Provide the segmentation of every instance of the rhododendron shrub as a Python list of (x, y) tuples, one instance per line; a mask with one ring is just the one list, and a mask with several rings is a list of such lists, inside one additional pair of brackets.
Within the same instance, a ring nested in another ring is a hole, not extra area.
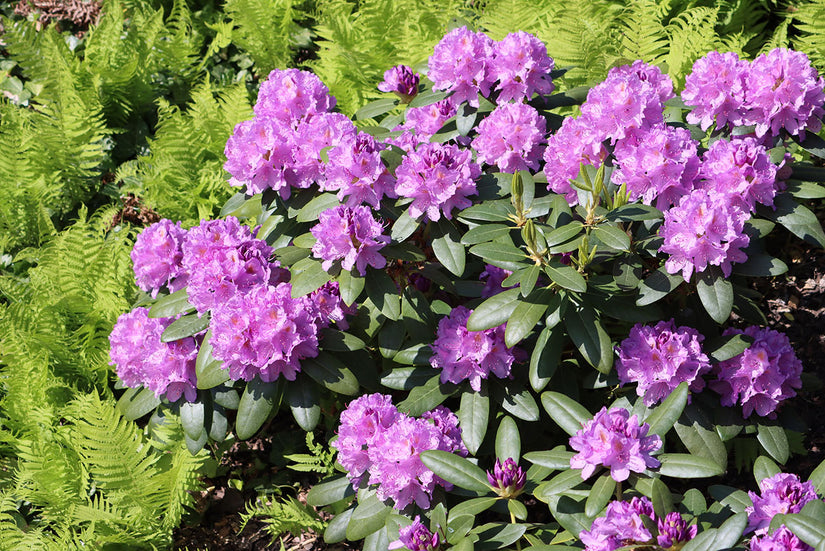
[[(227, 184), (239, 188), (219, 217), (187, 228), (166, 219), (140, 233), (133, 254), (136, 282), (143, 293), (134, 311), (121, 317), (112, 334), (110, 359), (126, 390), (119, 401), (126, 416), (179, 415), (193, 453), (211, 441), (251, 437), (264, 427), (293, 425), (326, 437), (339, 472), (311, 488), (306, 501), (334, 515), (324, 536), (328, 543), (363, 540), (364, 549), (518, 548), (655, 549), (806, 549), (820, 544), (825, 517), (825, 467), (816, 468), (809, 481), (783, 472), (805, 431), (793, 402), (809, 380), (787, 336), (769, 328), (751, 278), (781, 276), (787, 268), (776, 246), (794, 235), (823, 247), (825, 234), (804, 200), (822, 195), (821, 140), (823, 82), (802, 53), (775, 49), (752, 61), (715, 51), (698, 60), (681, 91), (661, 68), (639, 61), (615, 66), (587, 91), (566, 90), (548, 44), (522, 31), (495, 40), (482, 32), (458, 26), (435, 46), (422, 75), (409, 66), (388, 67), (377, 88), (388, 96), (359, 109), (354, 120), (339, 112), (325, 84), (305, 70), (275, 70), (261, 82), (253, 118), (237, 125), (226, 143)], [(733, 489), (734, 471), (752, 468), (760, 485)]]

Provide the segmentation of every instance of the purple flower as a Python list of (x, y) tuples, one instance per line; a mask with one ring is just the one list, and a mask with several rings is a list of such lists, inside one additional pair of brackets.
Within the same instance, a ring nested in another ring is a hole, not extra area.
[(406, 155), (396, 170), (396, 192), (399, 197), (406, 197), (414, 199), (409, 208), (409, 216), (416, 219), (424, 215), (426, 220), (437, 221), (443, 216), (451, 220), (453, 208), (464, 209), (473, 203), (466, 197), (477, 194), (474, 179), (479, 177), (481, 173), (479, 165), (472, 161), (472, 156), (470, 150), (461, 150), (458, 146), (435, 143), (423, 143), (416, 150)]
[(771, 535), (766, 534), (752, 538), (749, 544), (749, 551), (813, 551), (814, 548), (803, 542), (795, 535), (783, 524), (775, 531)]
[(772, 163), (766, 149), (754, 137), (744, 137), (729, 141), (722, 139), (715, 141), (704, 155), (701, 170), (701, 176), (704, 180), (701, 187), (720, 193), (729, 193), (737, 200), (736, 204), (743, 210), (750, 212), (754, 210), (756, 203), (773, 206), (776, 187), (777, 166)]
[(367, 265), (380, 269), (386, 266), (386, 259), (378, 252), (390, 241), (389, 237), (382, 234), (383, 226), (373, 218), (370, 208), (365, 206), (349, 207), (340, 205), (321, 212), (318, 223), (309, 230), (318, 241), (312, 247), (312, 255), (323, 260), (322, 265), (323, 269), (329, 271), (335, 261), (341, 260), (341, 268), (349, 272), (355, 267), (361, 276), (365, 275)]
[(164, 219), (147, 227), (137, 238), (130, 256), (132, 260), (137, 284), (143, 291), (150, 292), (152, 297), (156, 297), (160, 288), (166, 286), (170, 292), (174, 292), (184, 287), (186, 283), (186, 276), (182, 264), (183, 253), (181, 248), (187, 232), (181, 228), (180, 222), (173, 224), (170, 220)]
[(643, 522), (642, 515), (646, 516), (655, 521), (656, 519), (651, 501), (645, 497), (639, 498), (635, 497), (628, 501), (613, 501), (609, 503), (604, 517), (599, 517), (594, 520), (590, 530), (584, 530), (579, 534), (579, 538), (586, 546), (586, 551), (613, 551), (623, 546), (648, 543), (654, 538)]
[(261, 85), (258, 93), (258, 97), (254, 110), (256, 116), (274, 118), (288, 125), (292, 125), (315, 114), (329, 112), (336, 104), (335, 98), (329, 95), (329, 90), (316, 75), (310, 72), (293, 69), (280, 70), (276, 69), (271, 72), (266, 80)]
[(357, 131), (351, 120), (341, 113), (321, 113), (310, 118), (306, 121), (299, 124), (295, 132), (295, 143), (293, 147), (293, 164), (296, 175), (296, 180), (291, 186), (303, 189), (309, 188), (313, 183), (318, 183), (323, 189), (325, 177), (325, 167), (321, 157), (322, 151), (345, 143), (354, 139)]
[(491, 62), (491, 71), (492, 79), (499, 81), (495, 88), (501, 92), (497, 102), (501, 103), (513, 100), (529, 100), (535, 92), (543, 95), (552, 93), (554, 87), (550, 74), (554, 66), (554, 60), (548, 56), (545, 45), (534, 35), (520, 31), (515, 33), (510, 33), (501, 41), (493, 44), (494, 56)]
[(480, 391), (481, 379), (487, 379), (490, 373), (500, 378), (508, 377), (514, 358), (513, 349), (506, 347), (504, 340), (504, 325), (482, 331), (468, 331), (467, 321), (472, 311), (463, 306), (458, 306), (452, 310), (450, 314), (440, 320), (435, 341), (432, 345), (433, 355), (430, 360), (432, 367), (443, 369), (440, 380), (444, 383), (449, 382), (458, 384), (465, 380), (469, 380), (471, 388), (476, 391)]
[(487, 471), (487, 478), (494, 491), (502, 498), (510, 499), (516, 497), (522, 492), (526, 479), (526, 475), (516, 462), (511, 458), (507, 458), (503, 463), (497, 457), (493, 471)]
[(796, 474), (778, 473), (770, 477), (763, 479), (759, 484), (761, 495), (752, 492), (748, 492), (753, 504), (745, 509), (748, 515), (748, 526), (745, 533), (753, 531), (758, 535), (767, 534), (771, 520), (777, 514), (784, 514), (799, 513), (808, 502), (818, 499), (815, 487), (811, 482), (801, 482)]
[(404, 547), (410, 551), (434, 551), (438, 549), (440, 542), (438, 531), (432, 534), (420, 520), (420, 516), (416, 516), (412, 523), (408, 526), (399, 529), (399, 539), (390, 543), (387, 549), (392, 550)]
[(637, 393), (648, 407), (653, 405), (666, 398), (682, 382), (688, 382), (691, 392), (699, 392), (706, 386), (701, 375), (711, 370), (711, 366), (708, 357), (702, 352), (701, 343), (704, 339), (695, 329), (683, 326), (676, 327), (674, 320), (659, 322), (653, 327), (636, 324), (630, 331), (628, 338), (621, 343), (617, 350), (616, 372), (622, 385), (633, 382), (638, 383)]
[(593, 129), (593, 125), (588, 117), (581, 116), (577, 118), (569, 117), (565, 118), (560, 129), (554, 134), (549, 136), (544, 154), (545, 166), (544, 170), (548, 183), (547, 190), (564, 195), (569, 205), (574, 206), (578, 203), (578, 195), (575, 187), (571, 186), (571, 180), (575, 180), (579, 175), (582, 163), (598, 168), (608, 156), (608, 152), (603, 143), (604, 137)]
[(429, 59), (427, 76), (434, 83), (433, 88), (437, 90), (446, 90), (453, 93), (451, 99), (455, 106), (467, 100), (471, 106), (478, 107), (478, 93), (487, 98), (495, 78), (491, 74), (491, 65), (494, 49), (493, 42), (486, 34), (470, 31), (466, 26), (454, 29), (445, 35), (435, 47), (433, 54)]
[(330, 281), (308, 295), (316, 307), (317, 315), (316, 324), (320, 330), (326, 328), (332, 323), (336, 323), (337, 327), (345, 331), (349, 327), (346, 317), (353, 315), (358, 311), (355, 305), (347, 306), (343, 301), (340, 295), (339, 283), (336, 281)]
[(625, 184), (631, 200), (641, 199), (644, 204), (655, 204), (658, 209), (664, 211), (692, 190), (699, 171), (700, 163), (697, 153), (697, 142), (692, 139), (688, 130), (660, 124), (644, 130), (635, 131), (623, 139), (617, 141), (614, 153), (618, 166), (610, 178), (618, 185)]
[(697, 189), (682, 198), (677, 206), (672, 208), (664, 213), (664, 221), (659, 234), (665, 239), (659, 250), (670, 255), (665, 265), (668, 272), (674, 274), (681, 271), (684, 281), (689, 281), (693, 272), (702, 272), (710, 265), (720, 266), (725, 276), (729, 278), (733, 263), (747, 260), (746, 254), (742, 251), (749, 243), (749, 236), (743, 232), (745, 222), (749, 217), (747, 213), (737, 207), (731, 196), (703, 189)]
[(223, 167), (231, 176), (229, 180), (230, 185), (238, 187), (246, 186), (246, 195), (255, 195), (267, 189), (278, 191), (284, 200), (289, 197), (291, 187), (296, 187), (299, 180), (293, 157), (293, 150), (296, 146), (294, 129), (286, 123), (274, 118), (257, 117), (251, 120), (238, 123), (235, 127), (225, 146), (225, 154), (227, 160)]
[(478, 134), (471, 144), (478, 154), (478, 162), (497, 166), (501, 172), (512, 173), (528, 169), (537, 170), (542, 156), (542, 144), (545, 140), (546, 130), (546, 120), (531, 106), (521, 103), (507, 103), (499, 106), (477, 126)]
[(665, 519), (659, 518), (657, 524), (658, 531), (657, 542), (659, 546), (669, 548), (674, 546), (679, 543), (690, 541), (695, 537), (698, 531), (698, 525), (690, 525), (683, 519), (680, 513), (676, 512), (667, 513)]
[(457, 108), (449, 99), (445, 99), (426, 106), (408, 108), (405, 113), (405, 122), (403, 126), (395, 128), (396, 130), (403, 129), (413, 131), (416, 139), (416, 144), (428, 142), (430, 137), (438, 132), (447, 120), (456, 115)]
[(194, 338), (190, 337), (166, 343), (160, 340), (165, 329), (173, 322), (175, 318), (148, 318), (148, 309), (142, 307), (120, 315), (109, 337), (111, 365), (116, 366), (116, 373), (126, 386), (135, 388), (143, 386), (153, 391), (157, 397), (165, 395), (170, 402), (175, 402), (184, 394), (186, 401), (195, 401), (197, 392), (196, 387), (195, 362), (198, 352), (198, 346)]
[(385, 431), (402, 415), (393, 404), (390, 395), (372, 394), (363, 396), (351, 402), (346, 409), (341, 412), (338, 439), (332, 445), (338, 449), (338, 461), (348, 472), (348, 476), (355, 488), (359, 486), (362, 478), (372, 464), (367, 451), (373, 444), (377, 435)]
[(743, 414), (747, 419), (754, 411), (760, 416), (776, 417), (775, 410), (782, 401), (796, 395), (795, 389), (801, 388), (802, 363), (796, 356), (786, 335), (770, 329), (751, 326), (743, 331), (731, 328), (725, 331), (723, 335), (744, 334), (754, 339), (750, 347), (741, 354), (718, 364), (713, 370), (718, 380), (708, 383), (711, 388), (722, 395), (721, 403), (725, 406), (732, 406), (738, 403), (743, 406)]
[(394, 188), (395, 180), (388, 171), (381, 158), (381, 152), (386, 146), (377, 142), (366, 132), (346, 137), (337, 145), (327, 152), (329, 161), (325, 169), (325, 181), (322, 189), (329, 191), (338, 191), (337, 197), (341, 202), (346, 198), (346, 206), (355, 207), (363, 203), (367, 203), (377, 210), (380, 206), (380, 201), (384, 196), (395, 197)]
[(187, 291), (190, 302), (200, 314), (222, 303), (238, 293), (244, 293), (263, 284), (275, 284), (288, 279), (289, 273), (280, 267), (279, 263), (270, 260), (273, 250), (265, 241), (255, 238), (249, 228), (241, 225), (237, 219), (231, 216), (223, 220), (202, 221), (200, 225), (190, 229), (183, 243), (183, 267), (188, 276)]
[(570, 438), (570, 446), (579, 453), (570, 459), (571, 468), (582, 469), (582, 479), (586, 480), (594, 473), (597, 467), (602, 466), (610, 468), (612, 478), (619, 482), (626, 480), (631, 471), (641, 473), (647, 468), (659, 467), (660, 462), (649, 454), (661, 448), (662, 442), (658, 435), (648, 435), (649, 426), (646, 422), (640, 425), (636, 415), (631, 416), (627, 410), (618, 407), (608, 410), (604, 406), (583, 428)]
[(722, 53), (714, 51), (694, 62), (691, 74), (687, 75), (684, 89), (681, 96), (686, 105), (695, 107), (685, 118), (690, 124), (699, 124), (704, 131), (715, 123), (717, 129), (742, 125), (746, 111), (744, 106), (745, 98), (745, 78), (749, 71), (749, 62), (739, 59), (735, 52)]
[(755, 132), (758, 138), (769, 132), (776, 137), (782, 128), (792, 135), (804, 137), (805, 129), (817, 133), (821, 128), (821, 119), (825, 112), (822, 107), (825, 97), (823, 90), (825, 79), (818, 76), (805, 53), (783, 48), (777, 48), (766, 54), (762, 54), (752, 62), (746, 77), (745, 105), (748, 110), (746, 117), (746, 124), (756, 124)]
[(228, 369), (232, 380), (243, 379), (249, 381), (258, 375), (263, 382), (271, 382), (282, 376), (288, 380), (294, 380), (301, 368), (300, 359), (318, 356), (318, 341), (316, 320), (318, 315), (314, 302), (308, 297), (292, 299), (290, 283), (281, 283), (276, 286), (258, 285), (247, 294), (237, 294), (213, 310), (210, 326), (212, 336), (210, 340), (215, 358), (222, 361), (224, 369)]
[(438, 429), (441, 434), (441, 441), (438, 449), (463, 456), (465, 456), (469, 453), (462, 439), (462, 433), (457, 416), (444, 406), (437, 406), (436, 408), (421, 415), (421, 419), (429, 422)]
[(400, 97), (403, 103), (408, 103), (418, 94), (419, 76), (412, 68), (404, 65), (398, 65), (387, 70), (384, 74), (384, 81), (377, 86), (380, 91), (394, 93)]
[[(512, 273), (512, 272), (486, 263), (484, 271), (479, 275), (480, 280), (485, 282), (485, 285), (481, 292), (481, 298), (488, 298), (506, 290), (502, 284)], [(506, 289), (513, 288), (514, 287), (510, 287)]]

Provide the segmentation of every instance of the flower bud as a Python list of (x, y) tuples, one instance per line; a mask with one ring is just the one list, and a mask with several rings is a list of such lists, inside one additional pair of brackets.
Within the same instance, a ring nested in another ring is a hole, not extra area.
[(517, 496), (522, 492), (526, 479), (524, 472), (512, 458), (508, 458), (503, 463), (497, 458), (494, 468), (492, 472), (488, 471), (487, 476), (489, 482), (495, 492), (501, 497), (509, 499)]
[(392, 550), (404, 547), (411, 551), (433, 551), (437, 550), (440, 544), (440, 539), (437, 531), (432, 534), (420, 520), (420, 516), (416, 516), (415, 520), (410, 525), (399, 530), (399, 539), (389, 544), (388, 549)]

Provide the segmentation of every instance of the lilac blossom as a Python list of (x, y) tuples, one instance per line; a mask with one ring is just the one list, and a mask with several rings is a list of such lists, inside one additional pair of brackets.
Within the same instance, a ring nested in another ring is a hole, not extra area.
[(818, 499), (816, 490), (812, 482), (801, 482), (796, 474), (778, 473), (770, 477), (763, 479), (759, 484), (761, 495), (753, 492), (748, 493), (753, 505), (745, 508), (748, 518), (747, 534), (752, 531), (759, 535), (767, 534), (771, 521), (775, 515), (799, 513), (808, 502)]
[(657, 540), (658, 545), (662, 547), (669, 548), (691, 540), (695, 538), (698, 531), (698, 524), (688, 525), (679, 512), (670, 512), (663, 518), (659, 518), (657, 522), (658, 535)]
[(404, 547), (410, 551), (434, 551), (439, 548), (440, 542), (438, 531), (432, 534), (421, 521), (420, 516), (416, 516), (412, 523), (408, 526), (399, 529), (399, 539), (392, 542), (387, 546), (390, 551)]
[(713, 370), (718, 380), (708, 383), (711, 388), (722, 395), (721, 403), (725, 406), (742, 405), (744, 417), (748, 417), (755, 411), (759, 416), (773, 418), (777, 417), (775, 411), (781, 402), (796, 395), (795, 389), (801, 388), (802, 363), (796, 356), (786, 335), (777, 331), (752, 325), (743, 331), (729, 327), (723, 335), (743, 334), (754, 339), (750, 347), (741, 354), (720, 363)]
[(462, 433), (457, 416), (444, 406), (437, 406), (436, 408), (421, 415), (421, 419), (429, 422), (438, 429), (441, 434), (441, 440), (438, 449), (463, 456), (465, 456), (469, 453), (462, 439)]
[(611, 180), (618, 185), (625, 184), (631, 200), (641, 199), (644, 204), (653, 205), (663, 211), (678, 202), (680, 198), (692, 190), (700, 169), (700, 162), (697, 153), (698, 143), (692, 139), (689, 130), (660, 124), (643, 131), (635, 131), (623, 139), (617, 141), (614, 153), (618, 167), (612, 172)]
[(545, 163), (544, 171), (548, 182), (547, 190), (564, 195), (569, 205), (574, 207), (578, 202), (578, 194), (576, 188), (570, 183), (579, 176), (582, 164), (590, 165), (597, 168), (602, 165), (609, 153), (603, 144), (604, 137), (595, 131), (589, 117), (581, 116), (577, 118), (569, 117), (565, 118), (560, 129), (556, 133), (549, 136), (543, 156)]
[(494, 49), (493, 41), (484, 33), (471, 31), (466, 26), (454, 29), (445, 35), (435, 47), (433, 54), (429, 59), (427, 76), (434, 83), (433, 88), (437, 90), (446, 90), (452, 93), (451, 100), (455, 106), (467, 100), (471, 106), (479, 107), (478, 94), (487, 97), (494, 82), (494, 78), (491, 73), (491, 65)]
[(526, 481), (526, 476), (524, 472), (515, 460), (508, 458), (503, 462), (497, 458), (494, 467), (492, 471), (487, 471), (487, 479), (495, 492), (501, 497), (508, 499), (518, 496), (522, 491)]
[(293, 151), (296, 146), (294, 129), (277, 119), (257, 117), (251, 120), (242, 122), (236, 125), (225, 146), (225, 154), (227, 160), (223, 167), (230, 175), (229, 184), (238, 187), (245, 186), (246, 195), (255, 195), (269, 189), (276, 190), (283, 199), (289, 198), (291, 187), (297, 187), (300, 179), (294, 160)]
[(588, 479), (599, 466), (609, 467), (612, 478), (618, 482), (626, 480), (631, 471), (641, 473), (647, 468), (656, 468), (661, 463), (650, 455), (661, 447), (662, 441), (658, 435), (648, 435), (649, 427), (647, 423), (640, 424), (636, 415), (631, 416), (627, 410), (618, 407), (610, 409), (603, 407), (583, 428), (570, 438), (570, 446), (579, 453), (572, 457), (570, 461), (571, 468), (582, 470), (581, 475), (584, 480)]
[(373, 444), (377, 435), (385, 431), (402, 415), (393, 404), (390, 396), (379, 394), (363, 395), (352, 402), (341, 412), (338, 433), (338, 439), (332, 445), (338, 449), (338, 462), (348, 471), (347, 475), (355, 488), (359, 486), (363, 476), (372, 464), (367, 451)]
[(404, 125), (396, 129), (403, 129), (414, 131), (415, 135), (420, 143), (428, 142), (431, 136), (437, 133), (442, 127), (447, 120), (456, 115), (457, 110), (456, 106), (447, 99), (444, 99), (426, 106), (408, 108), (405, 114), (406, 119)]
[(140, 307), (120, 315), (109, 337), (110, 347), (110, 365), (116, 366), (116, 373), (126, 386), (134, 388), (143, 386), (151, 390), (158, 397), (165, 395), (170, 402), (175, 402), (183, 395), (187, 401), (194, 401), (197, 395), (196, 386), (195, 363), (198, 352), (198, 346), (193, 336), (170, 342), (162, 342), (161, 338), (164, 331), (176, 318), (149, 318), (147, 308)]
[(488, 116), (481, 121), (477, 128), (478, 134), (471, 144), (478, 154), (478, 162), (490, 165), (496, 165), (501, 172), (514, 173), (520, 170), (537, 170), (542, 156), (546, 132), (546, 120), (531, 106), (521, 103), (500, 105)]
[(400, 97), (403, 103), (408, 103), (417, 95), (420, 77), (411, 67), (403, 65), (397, 65), (384, 72), (384, 80), (378, 85), (378, 89), (384, 92), (393, 93)]
[(513, 349), (506, 346), (504, 339), (505, 324), (482, 331), (468, 331), (467, 323), (472, 311), (463, 306), (458, 306), (452, 310), (450, 314), (439, 321), (436, 339), (432, 345), (433, 355), (430, 360), (432, 367), (442, 369), (440, 380), (444, 383), (450, 382), (458, 384), (468, 379), (472, 390), (480, 391), (482, 379), (487, 379), (491, 373), (500, 378), (509, 377), (514, 358)]
[(365, 132), (343, 138), (340, 143), (327, 152), (328, 160), (325, 170), (325, 180), (322, 187), (328, 191), (337, 191), (337, 198), (351, 208), (366, 203), (378, 210), (381, 200), (384, 196), (395, 197), (394, 188), (395, 180), (388, 171), (381, 158), (381, 152), (386, 146), (375, 141), (373, 137)]
[(747, 261), (747, 255), (742, 251), (749, 243), (749, 237), (744, 232), (744, 224), (749, 217), (747, 213), (736, 206), (736, 202), (729, 195), (698, 188), (682, 198), (677, 206), (672, 208), (664, 213), (664, 221), (659, 234), (665, 239), (659, 250), (670, 255), (665, 265), (668, 272), (672, 274), (681, 272), (685, 281), (689, 281), (693, 272), (702, 272), (710, 265), (719, 266), (726, 278), (730, 276), (733, 263)]
[(783, 524), (771, 534), (765, 534), (753, 537), (749, 543), (749, 551), (813, 551), (814, 548), (803, 542)]
[(550, 94), (554, 88), (550, 74), (554, 66), (554, 60), (548, 56), (545, 45), (535, 35), (520, 31), (515, 33), (510, 33), (501, 41), (494, 44), (493, 48), (494, 54), (490, 66), (492, 79), (497, 80), (496, 89), (500, 91), (498, 102), (529, 100), (536, 92), (542, 95)]
[(316, 324), (320, 330), (326, 328), (332, 323), (342, 330), (347, 330), (349, 327), (346, 317), (354, 315), (357, 311), (356, 305), (347, 306), (341, 298), (339, 284), (337, 281), (330, 281), (308, 295), (316, 307), (317, 314)]
[(715, 128), (720, 129), (726, 127), (730, 128), (744, 124), (745, 106), (745, 78), (749, 71), (749, 63), (738, 58), (737, 54), (733, 52), (721, 53), (713, 51), (695, 62), (691, 73), (685, 78), (685, 86), (681, 96), (685, 104), (694, 108), (686, 116), (687, 123), (700, 125), (701, 129), (705, 130), (715, 123)]
[(804, 137), (806, 129), (816, 133), (821, 129), (821, 119), (825, 112), (822, 107), (825, 97), (823, 90), (825, 79), (819, 77), (805, 53), (784, 48), (778, 48), (759, 56), (752, 62), (746, 77), (745, 105), (748, 110), (746, 117), (747, 124), (756, 124), (755, 131), (757, 138), (769, 133), (774, 136), (778, 135), (782, 129), (793, 135)]
[(316, 114), (329, 112), (336, 104), (335, 98), (330, 95), (328, 89), (314, 73), (293, 69), (280, 70), (276, 69), (271, 72), (266, 80), (261, 84), (254, 110), (256, 117), (263, 117), (274, 118), (288, 125), (293, 125)]
[(237, 294), (213, 310), (210, 322), (212, 352), (214, 357), (223, 362), (223, 368), (229, 370), (231, 380), (251, 380), (258, 375), (263, 382), (271, 382), (282, 376), (288, 380), (293, 380), (301, 369), (300, 360), (318, 355), (318, 328), (316, 324), (317, 310), (311, 298), (305, 297), (294, 299), (291, 295), (291, 284), (281, 283), (275, 286), (260, 284), (246, 294)]
[(474, 180), (480, 176), (481, 172), (479, 165), (472, 161), (471, 151), (459, 149), (456, 145), (433, 143), (423, 143), (416, 150), (406, 155), (396, 170), (396, 192), (399, 197), (406, 197), (414, 199), (409, 208), (409, 216), (416, 219), (424, 215), (426, 220), (437, 221), (443, 216), (451, 220), (453, 210), (469, 207), (472, 203), (468, 197), (477, 193)]
[(645, 405), (649, 407), (666, 398), (681, 382), (688, 382), (691, 392), (700, 392), (706, 384), (700, 376), (710, 371), (711, 367), (708, 357), (702, 352), (701, 343), (705, 338), (693, 328), (682, 326), (677, 327), (673, 319), (669, 321), (660, 321), (653, 327), (637, 324), (631, 329), (628, 337), (620, 345), (617, 350), (616, 372), (622, 385), (633, 382), (637, 383), (637, 395), (643, 398)]
[(645, 525), (642, 516), (646, 516), (652, 520), (656, 520), (652, 502), (646, 497), (634, 497), (629, 501), (613, 501), (609, 503), (604, 517), (599, 517), (594, 520), (590, 529), (582, 531), (579, 535), (579, 539), (585, 544), (586, 551), (613, 551), (627, 545), (651, 543), (653, 536)]
[(776, 186), (777, 166), (772, 163), (765, 147), (752, 137), (742, 137), (730, 141), (722, 139), (716, 140), (704, 154), (701, 170), (701, 176), (704, 180), (702, 187), (721, 193), (732, 194), (740, 208), (751, 213), (757, 203), (773, 207)]
[(279, 263), (269, 260), (273, 252), (272, 248), (264, 241), (255, 237), (248, 227), (242, 226), (236, 218), (230, 216), (223, 220), (202, 221), (200, 225), (190, 229), (182, 245), (184, 269), (188, 275), (187, 291), (190, 303), (201, 313), (223, 303), (236, 294), (245, 293), (261, 284), (275, 284), (288, 279), (289, 273), (280, 267)]
[(483, 270), (478, 278), (486, 283), (481, 292), (481, 298), (488, 298), (497, 294), (505, 290), (513, 287), (504, 288), (502, 284), (513, 272), (486, 263), (484, 271)]
[(382, 233), (383, 225), (374, 219), (370, 208), (365, 206), (349, 207), (340, 205), (321, 212), (318, 223), (309, 230), (317, 240), (312, 249), (313, 256), (323, 260), (322, 265), (323, 269), (329, 271), (334, 263), (340, 260), (342, 269), (348, 271), (356, 269), (361, 276), (365, 275), (367, 265), (380, 269), (386, 266), (386, 260), (379, 252), (391, 239)]
[(165, 286), (170, 292), (174, 292), (184, 287), (186, 283), (186, 276), (182, 264), (183, 253), (182, 245), (187, 232), (181, 228), (181, 222), (174, 224), (169, 219), (164, 219), (143, 230), (137, 238), (130, 254), (133, 264), (136, 282), (139, 288), (146, 292), (151, 292), (152, 299), (156, 297), (160, 289)]
[(340, 113), (321, 113), (298, 125), (293, 150), (293, 164), (296, 174), (296, 181), (292, 183), (292, 187), (303, 189), (309, 188), (313, 183), (319, 183), (323, 188), (325, 176), (325, 166), (320, 155), (324, 149), (333, 148), (354, 139), (357, 131), (351, 120), (346, 116)]

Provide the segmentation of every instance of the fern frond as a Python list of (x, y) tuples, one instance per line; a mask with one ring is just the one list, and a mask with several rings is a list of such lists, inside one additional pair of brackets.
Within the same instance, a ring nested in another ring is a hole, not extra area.
[(621, 16), (619, 27), (621, 39), (620, 55), (631, 61), (639, 59), (651, 64), (658, 64), (667, 52), (668, 38), (664, 23), (664, 19), (669, 7), (669, 2), (659, 2), (652, 0), (644, 0), (631, 3)]
[(290, 38), (295, 26), (294, 20), (301, 15), (297, 8), (299, 3), (292, 0), (227, 0), (224, 9), (233, 27), (231, 32), (232, 42), (248, 53), (254, 61), (257, 73), (263, 78), (274, 68), (285, 68), (290, 64), (292, 57)]
[(684, 10), (671, 20), (667, 28), (669, 37), (669, 52), (665, 57), (668, 68), (668, 72), (674, 81), (674, 88), (679, 89), (683, 86), (685, 77), (690, 71), (695, 60), (720, 47), (721, 43), (714, 29), (719, 11), (718, 7), (695, 7)]
[[(797, 10), (793, 13), (792, 24), (798, 31), (798, 36), (793, 39), (793, 45), (795, 49), (803, 51), (807, 54), (816, 68), (822, 73), (825, 68), (825, 0), (814, 0), (797, 5)], [(784, 33), (787, 41), (787, 26)]]

